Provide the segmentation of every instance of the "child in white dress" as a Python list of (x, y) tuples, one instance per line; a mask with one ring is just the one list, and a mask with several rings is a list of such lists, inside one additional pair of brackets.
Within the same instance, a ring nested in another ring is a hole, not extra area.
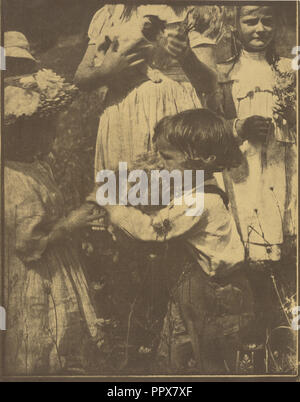
[(278, 57), (275, 51), (275, 38), (277, 19), (273, 8), (269, 6), (253, 6), (238, 6), (236, 18), (237, 29), (236, 44), (237, 55), (227, 63), (219, 65), (221, 96), (218, 100), (218, 111), (224, 114), (227, 119), (238, 118), (235, 127), (244, 157), (242, 165), (223, 174), (225, 187), (229, 195), (232, 211), (249, 259), (253, 261), (279, 260), (284, 237), (296, 234), (297, 210), (297, 156), (295, 119), (290, 117), (296, 110), (278, 110), (283, 118), (278, 119), (276, 115), (278, 108), (276, 103), (275, 88), (277, 77), (283, 73), (292, 74), (291, 60)]
[[(162, 117), (189, 109), (202, 107), (202, 102), (198, 96), (213, 90), (216, 80), (214, 57), (214, 49), (221, 30), (221, 13), (216, 6), (215, 16), (217, 29), (212, 33), (209, 29), (199, 33), (195, 27), (190, 29), (188, 37), (175, 35), (191, 8), (185, 7), (162, 5), (151, 5), (127, 6), (119, 5), (105, 5), (96, 13), (91, 23), (88, 34), (90, 39), (88, 49), (77, 71), (75, 78), (77, 85), (84, 89), (93, 89), (101, 87), (105, 110), (100, 117), (95, 156), (95, 175), (102, 169), (116, 169), (120, 161), (131, 163), (140, 154), (151, 150), (154, 126)], [(145, 60), (145, 52), (149, 45), (147, 40), (128, 40), (127, 50), (121, 49), (113, 52), (113, 47), (103, 50), (107, 40), (114, 32), (123, 33), (122, 26), (138, 24), (147, 15), (155, 16), (166, 23), (166, 49), (154, 60), (147, 58), (147, 64), (161, 72), (159, 82), (155, 83), (140, 70)], [(191, 84), (191, 77), (186, 74), (187, 70), (192, 71), (194, 79)]]

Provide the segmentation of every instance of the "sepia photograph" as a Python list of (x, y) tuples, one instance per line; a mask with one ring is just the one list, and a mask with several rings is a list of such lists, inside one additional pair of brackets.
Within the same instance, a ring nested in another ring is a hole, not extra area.
[[(162, 379), (202, 380), (275, 379), (299, 381), (298, 331), (300, 327), (298, 266), (298, 75), (300, 56), (297, 1), (268, 1), (136, 0), (132, 1), (72, 0), (1, 0), (1, 177), (0, 382), (58, 378), (62, 381), (98, 380), (134, 378), (138, 381)], [(110, 396), (123, 396), (115, 390)]]

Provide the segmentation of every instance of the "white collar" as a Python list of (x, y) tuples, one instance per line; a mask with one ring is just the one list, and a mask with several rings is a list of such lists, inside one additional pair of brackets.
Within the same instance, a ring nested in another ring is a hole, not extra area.
[(266, 53), (265, 51), (255, 52), (250, 52), (244, 49), (243, 49), (240, 56), (240, 60), (243, 61), (247, 62), (251, 61), (266, 62), (267, 64), (266, 57)]

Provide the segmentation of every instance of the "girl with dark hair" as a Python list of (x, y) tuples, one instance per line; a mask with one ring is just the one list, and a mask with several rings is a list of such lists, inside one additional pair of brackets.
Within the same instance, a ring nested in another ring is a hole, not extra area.
[[(163, 242), (174, 241), (176, 253), (170, 253), (170, 261), (161, 269), (168, 270), (165, 277), (168, 282), (170, 301), (162, 332), (158, 355), (162, 370), (173, 369), (188, 369), (188, 360), (193, 359), (196, 363), (194, 369), (196, 373), (226, 373), (226, 368), (233, 372), (237, 350), (241, 333), (252, 320), (252, 296), (246, 279), (243, 272), (244, 251), (232, 217), (228, 210), (228, 200), (225, 193), (218, 187), (213, 173), (239, 165), (241, 154), (234, 138), (221, 117), (206, 109), (196, 109), (163, 118), (155, 127), (154, 145), (161, 157), (167, 170), (178, 170), (183, 174), (188, 168), (195, 176), (198, 170), (204, 170), (204, 182), (194, 184), (190, 192), (178, 195), (167, 205), (147, 214), (136, 208), (121, 205), (105, 206), (112, 224), (134, 239), (145, 242)], [(200, 186), (204, 184), (204, 209), (195, 202), (195, 196), (201, 191)], [(186, 353), (186, 349), (192, 344), (192, 354)], [(179, 266), (178, 261), (182, 261), (183, 256), (190, 256)], [(95, 202), (95, 194), (88, 199)]]
[(279, 57), (276, 51), (276, 36), (278, 29), (278, 16), (275, 8), (270, 6), (245, 5), (236, 8), (236, 27), (233, 44), (234, 56), (226, 63), (219, 65), (219, 90), (214, 98), (216, 110), (228, 119), (234, 119), (234, 131), (243, 155), (243, 163), (239, 168), (226, 171), (223, 175), (224, 183), (231, 202), (231, 206), (241, 238), (244, 244), (248, 258), (253, 261), (279, 260), (285, 235), (295, 235), (297, 201), (295, 125), (295, 110), (290, 106), (285, 107), (278, 104), (277, 94), (285, 90), (277, 86), (279, 81), (282, 86), (289, 76), (292, 83), (294, 75), (291, 65), (291, 60)]

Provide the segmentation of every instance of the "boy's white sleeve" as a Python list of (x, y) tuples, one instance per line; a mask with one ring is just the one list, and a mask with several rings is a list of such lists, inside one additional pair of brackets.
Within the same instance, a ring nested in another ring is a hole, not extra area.
[(187, 205), (178, 205), (170, 204), (155, 214), (150, 216), (133, 207), (119, 206), (110, 207), (109, 211), (111, 223), (117, 226), (134, 238), (144, 241), (157, 241), (161, 242), (175, 238), (183, 235), (189, 231), (197, 224), (199, 224), (204, 214), (188, 216), (186, 213), (191, 207), (187, 207)]

